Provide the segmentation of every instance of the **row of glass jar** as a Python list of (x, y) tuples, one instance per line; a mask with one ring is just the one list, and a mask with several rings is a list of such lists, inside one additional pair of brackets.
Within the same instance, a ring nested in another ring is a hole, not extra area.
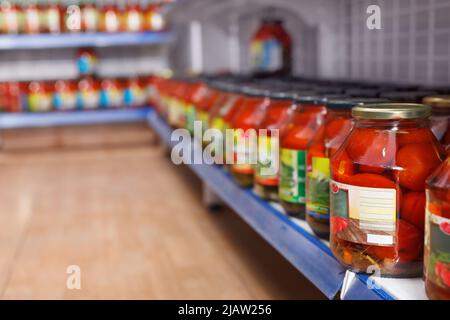
[(10, 82), (0, 83), (0, 109), (4, 112), (42, 112), (55, 111), (86, 110), (102, 108), (142, 107), (148, 105), (149, 93), (148, 88), (149, 78), (147, 77), (124, 79), (116, 79), (110, 78), (98, 79), (91, 76), (87, 76), (77, 80), (40, 81), (22, 82)]
[(23, 33), (27, 34), (73, 32), (126, 32), (161, 31), (166, 27), (165, 19), (161, 9), (165, 3), (171, 1), (115, 1), (111, 0), (101, 1), (90, 0), (86, 1), (59, 1), (55, 0), (41, 1), (28, 1), (2, 0), (0, 8), (0, 33), (11, 34)]
[[(280, 151), (278, 158), (266, 159), (254, 165), (249, 163), (229, 165), (229, 170), (241, 187), (253, 187), (256, 193), (267, 200), (279, 201), (289, 215), (305, 219), (318, 237), (329, 238), (332, 250), (338, 260), (354, 271), (372, 273), (377, 269), (382, 276), (397, 277), (413, 277), (422, 275), (426, 198), (426, 180), (445, 158), (445, 149), (450, 143), (450, 96), (426, 96), (432, 92), (413, 92), (401, 87), (389, 93), (382, 93), (383, 88), (349, 88), (344, 85), (309, 81), (287, 83), (276, 81), (262, 81), (249, 83), (236, 78), (229, 81), (167, 80), (155, 78), (152, 98), (162, 116), (174, 127), (185, 127), (192, 132), (194, 120), (200, 120), (206, 128), (224, 129), (279, 129), (279, 138), (270, 136), (259, 137), (258, 145), (264, 144), (268, 150), (277, 146)], [(437, 173), (429, 181), (428, 227), (427, 273), (427, 288), (431, 297), (449, 297), (449, 213), (447, 209), (450, 198), (447, 177)], [(247, 154), (252, 151), (239, 145), (245, 141), (241, 131), (234, 139), (236, 157), (253, 158)], [(268, 175), (261, 172), (270, 161), (279, 161), (279, 172)], [(427, 105), (407, 103), (410, 98), (412, 103), (422, 98)], [(365, 97), (353, 97), (365, 92)], [(379, 91), (369, 95), (368, 91)]]

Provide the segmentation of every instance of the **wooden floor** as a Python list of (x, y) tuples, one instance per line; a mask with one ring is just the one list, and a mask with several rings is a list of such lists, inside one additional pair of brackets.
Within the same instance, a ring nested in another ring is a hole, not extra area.
[[(288, 263), (235, 214), (227, 209), (214, 214), (204, 209), (201, 203), (200, 183), (187, 168), (174, 166), (154, 142), (154, 136), (142, 125), (116, 125), (103, 127), (8, 131), (3, 134), (4, 151), (0, 156), (0, 299), (39, 299), (132, 299), (318, 299), (324, 297)], [(81, 268), (81, 290), (68, 290), (66, 284), (68, 275), (66, 271), (71, 264)]]

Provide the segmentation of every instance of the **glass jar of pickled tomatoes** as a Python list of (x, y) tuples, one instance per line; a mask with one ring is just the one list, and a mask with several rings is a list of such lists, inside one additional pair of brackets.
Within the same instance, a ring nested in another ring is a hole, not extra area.
[[(279, 90), (269, 93), (270, 103), (258, 128), (258, 160), (255, 169), (254, 192), (266, 200), (278, 201), (279, 171), (279, 142), (286, 130), (287, 123), (292, 113), (294, 106), (294, 94), (290, 92), (278, 91)], [(272, 131), (276, 129), (276, 133)], [(265, 132), (262, 130), (268, 130)]]
[[(225, 149), (226, 145), (226, 141), (224, 138), (226, 135), (226, 130), (231, 128), (231, 122), (235, 115), (238, 111), (241, 104), (244, 100), (244, 96), (240, 93), (237, 85), (229, 84), (222, 88), (224, 96), (221, 102), (217, 104), (216, 108), (211, 110), (209, 120), (209, 127), (213, 129), (219, 130), (222, 134), (221, 138), (222, 140), (218, 143), (222, 145), (224, 149), (220, 152), (222, 157), (226, 156)], [(226, 158), (224, 158), (222, 163), (226, 164)], [(220, 158), (219, 154), (216, 158)], [(232, 155), (230, 155), (230, 159), (232, 159)]]
[(443, 144), (444, 148), (450, 147), (450, 95), (441, 96), (432, 96), (424, 98), (423, 103), (432, 107), (432, 115), (430, 119), (431, 123), (431, 129), (439, 141)]
[(327, 110), (327, 114), (323, 126), (320, 127), (315, 136), (307, 148), (306, 157), (306, 189), (305, 193), (306, 209), (306, 220), (316, 235), (325, 239), (329, 239), (329, 223), (330, 197), (329, 183), (330, 185), (330, 159), (342, 144), (350, 132), (353, 126), (353, 121), (351, 113), (352, 107), (365, 103), (381, 101), (374, 99), (341, 98), (343, 99), (332, 99), (326, 102)]
[(431, 175), (427, 181), (427, 195), (426, 212), (425, 235), (425, 246), (424, 263), (425, 285), (427, 294), (430, 299), (450, 300), (450, 158), (447, 158), (441, 166)]
[(382, 276), (395, 277), (407, 277), (420, 276), (422, 271), (425, 207), (425, 180), (440, 164), (444, 158), (444, 150), (431, 131), (429, 123), (431, 108), (426, 105), (389, 103), (358, 106), (353, 108), (352, 114), (355, 119), (355, 126), (343, 144), (331, 159), (330, 206), (330, 242), (332, 251), (339, 261), (355, 272), (370, 273), (375, 272)]
[(257, 157), (257, 135), (256, 130), (259, 126), (264, 116), (266, 110), (270, 103), (268, 96), (268, 91), (264, 89), (251, 86), (253, 87), (247, 87), (242, 90), (245, 96), (232, 122), (232, 127), (234, 131), (233, 163), (230, 168), (231, 173), (238, 184), (242, 187), (252, 187), (254, 180), (254, 174)]
[(298, 98), (290, 120), (286, 127), (286, 132), (281, 139), (280, 152), (279, 200), (288, 215), (300, 218), (304, 218), (305, 212), (305, 190), (306, 168), (306, 150), (308, 145), (314, 137), (317, 131), (323, 123), (326, 114), (325, 99), (320, 97), (308, 96), (303, 96)]

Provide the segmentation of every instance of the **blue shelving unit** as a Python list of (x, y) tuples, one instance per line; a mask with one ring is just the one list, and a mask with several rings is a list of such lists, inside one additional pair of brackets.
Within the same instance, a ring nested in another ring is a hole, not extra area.
[[(408, 299), (426, 299), (423, 283), (422, 279), (394, 279), (370, 277), (346, 271), (338, 261), (332, 255), (328, 242), (316, 238), (306, 223), (302, 221), (288, 217), (279, 206), (265, 201), (258, 197), (251, 190), (239, 188), (228, 173), (219, 166), (203, 164), (193, 164), (188, 166), (233, 209), (252, 227), (329, 298), (333, 298), (339, 293), (341, 299), (356, 300), (360, 299), (379, 300)], [(178, 142), (171, 141), (171, 135), (172, 129), (154, 112), (149, 112), (148, 117), (149, 124), (159, 136), (165, 145), (172, 147)], [(194, 152), (200, 148), (199, 143), (194, 143)]]
[(73, 125), (87, 125), (113, 123), (132, 122), (146, 121), (151, 108), (140, 108), (138, 109), (112, 109), (85, 111), (48, 112), (44, 113), (0, 113), (0, 129), (28, 128), (39, 127), (66, 126)]
[(60, 48), (89, 47), (133, 46), (170, 43), (173, 39), (171, 32), (142, 32), (140, 33), (74, 33), (52, 34), (22, 35), (0, 35), (0, 49), (4, 50), (23, 49), (37, 49)]

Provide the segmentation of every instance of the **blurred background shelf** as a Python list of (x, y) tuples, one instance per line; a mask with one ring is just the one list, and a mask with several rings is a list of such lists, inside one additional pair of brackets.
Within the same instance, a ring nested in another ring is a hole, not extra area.
[(147, 107), (146, 108), (128, 109), (101, 110), (83, 111), (50, 112), (44, 113), (4, 113), (0, 114), (0, 129), (30, 128), (39, 127), (67, 126), (74, 125), (88, 125), (99, 124), (120, 123), (145, 121), (151, 109)]
[(0, 49), (6, 50), (23, 49), (36, 49), (59, 48), (95, 47), (130, 46), (165, 44), (173, 41), (173, 35), (169, 32), (148, 32), (126, 33), (74, 33), (52, 34), (20, 35), (0, 35)]

